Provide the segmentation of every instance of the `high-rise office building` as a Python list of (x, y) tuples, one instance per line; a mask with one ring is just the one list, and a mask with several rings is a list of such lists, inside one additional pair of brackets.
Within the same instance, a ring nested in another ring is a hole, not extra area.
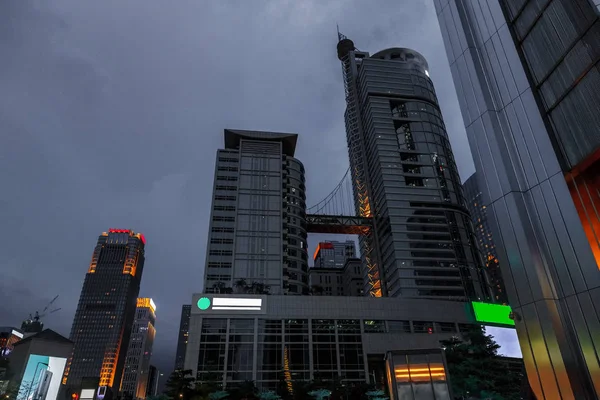
[(363, 296), (363, 283), (361, 265), (361, 260), (356, 258), (348, 258), (342, 268), (309, 268), (309, 282), (312, 295), (339, 296)]
[(308, 294), (305, 188), (304, 167), (294, 156), (297, 134), (292, 134), (225, 129), (224, 135), (225, 147), (217, 152), (210, 227), (208, 239), (205, 273), (205, 293), (219, 293), (231, 290), (241, 282), (256, 283), (271, 294)]
[(600, 357), (599, 316), (594, 305), (600, 303), (600, 275), (598, 271), (600, 220), (597, 213), (600, 208), (598, 172), (600, 165), (600, 69), (600, 21), (598, 9), (592, 0), (486, 0), (435, 0), (436, 8), (478, 177), (493, 233), (509, 301), (512, 307), (530, 384), (538, 399), (595, 399), (600, 397)]
[(148, 382), (146, 392), (147, 397), (154, 396), (156, 396), (158, 392), (158, 386), (160, 373), (158, 369), (153, 365), (150, 365), (149, 370), (148, 378)]
[(150, 378), (150, 362), (154, 340), (156, 333), (155, 325), (156, 323), (156, 306), (151, 298), (138, 298), (134, 322), (128, 347), (121, 387), (121, 392), (129, 395), (134, 399), (145, 399), (147, 395), (148, 382)]
[(314, 261), (314, 268), (343, 268), (347, 259), (356, 257), (356, 246), (355, 242), (351, 240), (344, 241), (346, 242), (332, 241), (320, 242), (317, 246), (313, 257)]
[(134, 320), (141, 279), (144, 265), (145, 239), (143, 235), (127, 229), (111, 229), (99, 236), (83, 285), (70, 336), (74, 344), (73, 354), (68, 362), (62, 382), (76, 392), (84, 379), (91, 378), (99, 380), (99, 386), (105, 386), (112, 389), (114, 395), (119, 390), (129, 341)]
[(496, 302), (506, 304), (508, 301), (496, 251), (493, 236), (488, 219), (487, 212), (487, 206), (483, 203), (482, 193), (477, 182), (476, 172), (468, 178), (463, 184), (464, 193), (468, 210), (469, 210), (480, 250), (485, 263), (486, 270), (493, 296)]
[(356, 50), (352, 41), (340, 34), (340, 40), (337, 46), (338, 57), (342, 62), (347, 106), (345, 114), (346, 129), (357, 213), (364, 217), (372, 217), (373, 227), (369, 234), (360, 237), (361, 253), (367, 272), (365, 293), (375, 296), (422, 298), (438, 298), (459, 300), (488, 298), (489, 292), (464, 199), (460, 180), (426, 61), (418, 52), (404, 48), (391, 48), (372, 54)]
[(181, 313), (180, 323), (178, 339), (176, 353), (175, 366), (175, 370), (180, 370), (184, 368), (185, 355), (188, 341), (189, 331), (189, 323), (190, 319), (191, 305), (183, 305)]

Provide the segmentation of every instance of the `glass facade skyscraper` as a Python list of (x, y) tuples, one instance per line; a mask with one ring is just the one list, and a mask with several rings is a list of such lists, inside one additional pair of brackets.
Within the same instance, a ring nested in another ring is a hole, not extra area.
[(390, 48), (372, 55), (356, 50), (352, 41), (340, 34), (338, 57), (342, 62), (347, 104), (345, 121), (357, 215), (373, 218), (373, 228), (370, 233), (360, 237), (361, 255), (367, 270), (365, 293), (375, 296), (438, 298), (458, 300), (489, 298), (489, 288), (483, 272), (483, 263), (478, 252), (458, 173), (433, 85), (430, 79), (426, 59), (416, 51), (404, 48)]
[(150, 375), (150, 362), (154, 340), (156, 333), (155, 325), (156, 323), (156, 306), (151, 298), (138, 298), (135, 318), (129, 343), (125, 364), (123, 378), (121, 386), (121, 392), (129, 395), (134, 399), (144, 399), (148, 396), (147, 392)]
[(508, 303), (506, 292), (500, 269), (492, 232), (488, 221), (487, 208), (483, 201), (483, 194), (479, 187), (476, 174), (472, 174), (463, 184), (464, 193), (468, 210), (469, 210), (480, 250), (485, 263), (486, 270), (492, 293), (495, 301), (504, 304)]
[(348, 240), (344, 242), (333, 241), (321, 242), (318, 244), (314, 254), (314, 268), (336, 268), (343, 269), (347, 259), (356, 257), (356, 246), (355, 242), (351, 240)]
[(590, 0), (436, 0), (435, 4), (481, 188), (496, 246), (509, 300), (513, 310), (530, 385), (538, 398), (593, 399), (600, 397), (600, 322), (597, 306), (600, 302), (599, 248), (598, 244), (600, 203), (598, 173), (600, 153), (600, 71), (598, 63), (600, 52), (600, 20), (597, 6)]
[(180, 370), (184, 368), (185, 355), (188, 341), (189, 331), (190, 314), (191, 310), (191, 305), (183, 305), (181, 313), (180, 323), (178, 339), (176, 353), (175, 370)]
[(249, 131), (225, 129), (225, 148), (217, 151), (217, 157), (205, 273), (205, 292), (210, 293), (225, 293), (244, 284), (258, 286), (272, 294), (308, 294), (308, 268), (304, 166), (294, 156), (297, 134)]
[(67, 364), (63, 381), (70, 389), (77, 391), (85, 377), (99, 379), (99, 386), (106, 386), (113, 389), (115, 396), (120, 387), (127, 349), (133, 325), (145, 257), (145, 239), (143, 235), (127, 229), (111, 229), (100, 235), (86, 275), (71, 331), (70, 338), (74, 343), (73, 353)]

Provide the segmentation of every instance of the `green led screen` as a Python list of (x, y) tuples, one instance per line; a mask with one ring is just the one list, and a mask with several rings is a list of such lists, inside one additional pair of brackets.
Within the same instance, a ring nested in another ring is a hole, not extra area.
[(494, 304), (479, 302), (472, 302), (472, 306), (474, 311), (477, 322), (504, 325), (509, 325), (513, 326), (515, 325), (514, 321), (510, 317), (512, 311), (510, 306), (498, 304)]

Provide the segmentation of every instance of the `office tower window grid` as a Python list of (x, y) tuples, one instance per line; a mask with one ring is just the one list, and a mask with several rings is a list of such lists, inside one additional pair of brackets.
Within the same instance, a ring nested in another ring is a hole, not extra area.
[(308, 268), (304, 166), (293, 157), (297, 135), (293, 134), (232, 130), (226, 129), (225, 134), (225, 149), (218, 150), (216, 166), (214, 190), (205, 274), (205, 292), (210, 293), (235, 293), (251, 291), (268, 292), (274, 294), (308, 294)]
[(130, 230), (112, 229), (100, 236), (92, 257), (91, 263), (85, 278), (70, 337), (74, 344), (73, 356), (68, 361), (62, 383), (74, 388), (79, 386), (82, 378), (93, 377), (100, 378), (100, 386), (108, 386), (118, 390), (120, 386), (127, 347), (131, 333), (144, 262), (145, 237)]
[(488, 220), (487, 207), (484, 203), (483, 194), (479, 187), (477, 180), (477, 174), (474, 174), (464, 182), (463, 186), (467, 207), (470, 213), (475, 233), (482, 256), (484, 260), (488, 279), (490, 283), (492, 294), (496, 302), (507, 304), (508, 300), (504, 283), (501, 273), (493, 236), (490, 224)]
[(153, 343), (156, 333), (155, 325), (156, 321), (155, 308), (153, 301), (148, 298), (138, 298), (135, 318), (127, 351), (123, 376), (121, 387), (121, 392), (130, 395), (134, 399), (145, 399), (147, 395), (148, 381), (150, 377), (150, 361), (152, 354)]
[(600, 301), (597, 291), (599, 285), (597, 233), (599, 204), (597, 174), (590, 174), (597, 166), (598, 98), (596, 85), (598, 40), (598, 13), (591, 1), (570, 0), (526, 1), (481, 1), (434, 0), (477, 172), (483, 174), (479, 181), (495, 235), (498, 255), (521, 344), (530, 385), (537, 398), (597, 398), (600, 394), (599, 380), (591, 375), (597, 373), (599, 343), (589, 328), (600, 323), (593, 304)]
[(414, 50), (394, 48), (381, 51), (371, 56), (367, 53), (356, 51), (352, 42), (341, 35), (337, 54), (342, 61), (347, 90), (346, 130), (357, 205), (360, 209), (361, 199), (368, 202), (369, 213), (374, 216), (374, 233), (361, 237), (361, 254), (373, 256), (364, 260), (367, 267), (366, 291), (377, 296), (373, 288), (383, 282), (383, 293), (392, 296), (453, 299), (458, 300), (489, 298), (489, 292), (463, 197), (458, 173), (425, 59)]
[(184, 368), (185, 356), (189, 335), (189, 326), (191, 309), (191, 305), (183, 305), (181, 313), (180, 323), (178, 339), (176, 353), (175, 370), (180, 370)]

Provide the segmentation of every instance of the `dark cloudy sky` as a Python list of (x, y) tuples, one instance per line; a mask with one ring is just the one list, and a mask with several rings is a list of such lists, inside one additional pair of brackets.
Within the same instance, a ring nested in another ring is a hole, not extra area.
[(140, 296), (153, 297), (157, 305), (157, 333), (154, 361), (164, 371), (172, 369), (181, 304), (190, 302), (192, 293), (201, 291), (215, 153), (222, 145), (223, 128), (257, 129), (300, 133), (297, 155), (306, 165), (308, 203), (315, 203), (333, 188), (348, 166), (343, 119), (344, 102), (340, 65), (335, 55), (336, 25), (363, 50), (373, 52), (389, 47), (402, 46), (414, 48), (427, 57), (463, 180), (474, 171), (432, 0), (245, 0), (235, 1), (213, 0), (89, 0), (1, 0), (0, 7), (0, 325), (19, 325), (21, 320), (58, 294), (61, 310), (46, 319), (46, 326), (68, 336), (81, 287), (98, 235), (110, 227), (135, 229), (147, 237), (145, 268)]

